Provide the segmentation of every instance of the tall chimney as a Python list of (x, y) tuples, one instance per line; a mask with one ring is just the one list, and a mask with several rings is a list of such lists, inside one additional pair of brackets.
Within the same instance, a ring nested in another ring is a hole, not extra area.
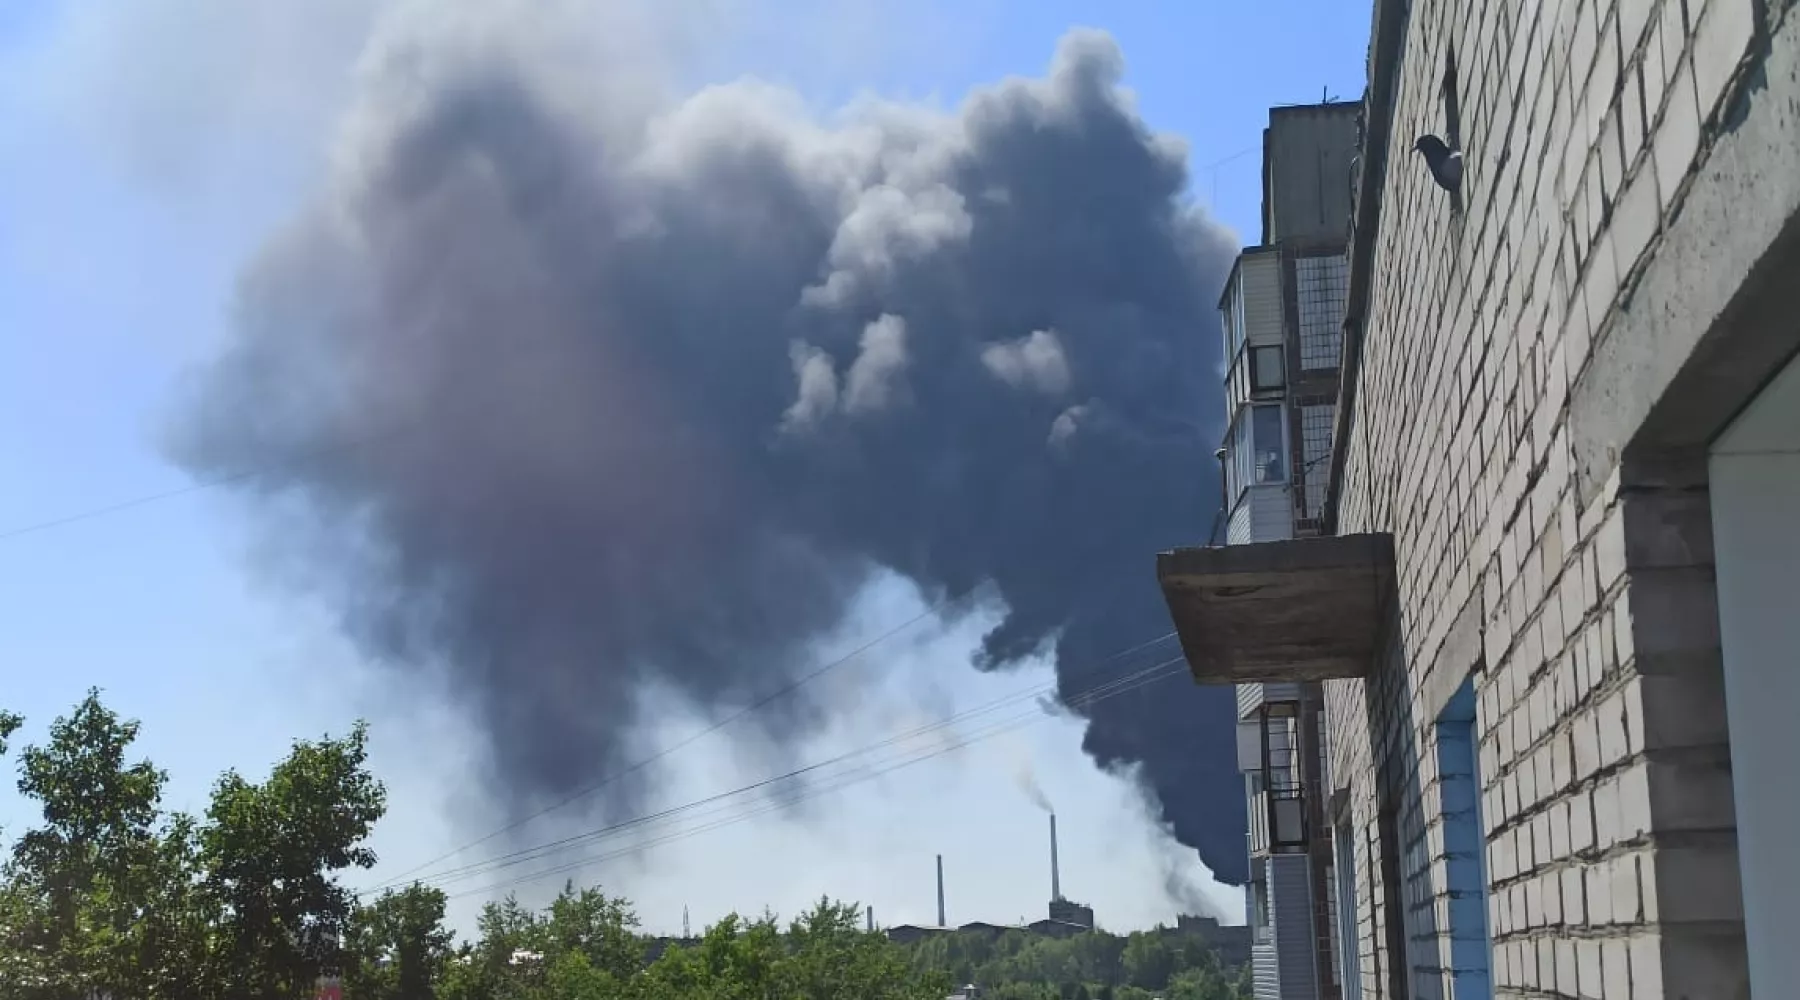
[(936, 857), (937, 871), (937, 899), (938, 907), (937, 926), (942, 927), (947, 926), (945, 903), (943, 867), (941, 854)]
[(875, 928), (873, 917), (873, 910), (872, 905), (866, 908), (866, 928), (869, 932), (873, 932)]
[(1052, 901), (1060, 901), (1062, 897), (1060, 886), (1055, 814), (1051, 813), (1049, 818), (1050, 834), (1050, 854)]

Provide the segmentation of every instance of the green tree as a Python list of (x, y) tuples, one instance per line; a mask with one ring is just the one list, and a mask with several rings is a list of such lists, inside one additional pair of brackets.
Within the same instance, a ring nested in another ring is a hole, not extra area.
[(509, 896), (504, 900), (485, 904), (477, 921), (478, 941), (458, 955), (454, 991), (446, 995), (462, 1000), (511, 1000), (527, 996), (527, 989), (534, 984), (533, 968), (512, 963), (515, 953), (532, 951), (541, 939), (538, 915), (520, 904), (515, 897)]
[(634, 1000), (938, 1000), (948, 991), (949, 979), (938, 973), (921, 973), (911, 968), (903, 950), (879, 934), (859, 930), (859, 908), (823, 900), (782, 929), (772, 914), (750, 922), (733, 915), (710, 927), (696, 946), (668, 948), (642, 975), (633, 979), (621, 994)]
[(1167, 1000), (1236, 1000), (1240, 995), (1238, 983), (1217, 973), (1197, 968), (1180, 972), (1171, 978), (1165, 996)]
[(545, 918), (539, 924), (532, 942), (537, 950), (558, 956), (571, 953), (581, 955), (587, 968), (621, 982), (629, 979), (645, 967), (645, 941), (635, 932), (640, 923), (635, 913), (623, 899), (608, 896), (597, 887), (577, 890), (570, 881), (548, 908)]
[[(448, 957), (435, 987), (438, 1000), (485, 1000), (493, 994), (487, 983), (484, 971), (477, 963), (473, 945), (465, 943), (459, 947)], [(357, 995), (353, 992), (349, 995), (353, 998)]]
[(404, 889), (385, 891), (369, 905), (358, 907), (351, 917), (344, 944), (343, 975), (346, 992), (359, 1000), (431, 1000), (436, 994), (435, 987), (452, 953), (453, 935), (443, 924), (447, 898), (441, 889), (415, 884)]
[(1178, 988), (1183, 1000), (1197, 989), (1204, 1000), (1240, 1000), (1250, 995), (1249, 980), (1221, 967), (1217, 954), (1202, 934), (1161, 928), (1122, 936), (1096, 931), (1058, 939), (1013, 930), (995, 937), (957, 933), (932, 936), (910, 947), (910, 964), (915, 973), (943, 972), (952, 983), (977, 982), (993, 1000), (1071, 1000), (1084, 996), (1093, 1000), (1148, 1000), (1159, 995), (1173, 999)]
[(1162, 990), (1176, 971), (1176, 955), (1162, 934), (1134, 933), (1129, 937), (1123, 950), (1122, 963), (1125, 980), (1128, 984), (1149, 990)]
[(911, 977), (905, 956), (884, 937), (861, 930), (859, 907), (822, 898), (813, 908), (791, 923), (785, 937), (791, 956), (790, 973), (786, 978), (791, 996), (813, 1000), (897, 1000), (924, 995), (942, 996), (948, 980), (943, 976)]
[(230, 770), (215, 784), (206, 824), (200, 831), (200, 856), (207, 890), (221, 910), (220, 943), (210, 970), (210, 986), (221, 994), (248, 1000), (286, 1000), (310, 988), (324, 968), (336, 961), (336, 943), (345, 933), (354, 900), (334, 877), (346, 868), (371, 868), (376, 858), (363, 842), (385, 808), (385, 789), (367, 770), (366, 727), (359, 723), (346, 738), (299, 741), (262, 783), (252, 783)]
[[(27, 993), (24, 983), (51, 996), (96, 992), (151, 998), (169, 995), (179, 970), (173, 965), (202, 947), (198, 924), (183, 909), (192, 902), (190, 857), (185, 848), (190, 825), (178, 818), (166, 834), (159, 799), (167, 776), (147, 761), (127, 762), (139, 723), (121, 719), (101, 703), (98, 690), (91, 690), (73, 712), (52, 722), (46, 745), (26, 747), (20, 756), (18, 791), (40, 807), (43, 823), (20, 836), (5, 866), (5, 888), (0, 901), (0, 926), (11, 988)], [(0, 719), (5, 735), (17, 730), (17, 716)]]

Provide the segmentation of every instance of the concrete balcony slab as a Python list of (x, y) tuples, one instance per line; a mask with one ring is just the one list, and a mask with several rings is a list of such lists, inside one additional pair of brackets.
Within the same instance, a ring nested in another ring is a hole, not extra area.
[(1192, 674), (1199, 683), (1301, 682), (1364, 677), (1369, 669), (1393, 590), (1395, 569), (1392, 537), (1386, 533), (1308, 538), (1230, 546), (1184, 548), (1158, 554), (1157, 575)]

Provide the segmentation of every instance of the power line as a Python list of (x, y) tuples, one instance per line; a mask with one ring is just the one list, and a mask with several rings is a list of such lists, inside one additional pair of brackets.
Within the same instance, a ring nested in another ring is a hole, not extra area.
[(1250, 146), (1211, 162), (1194, 168), (1195, 173), (1205, 172), (1209, 175), (1211, 186), (1209, 199), (1207, 205), (1210, 210), (1217, 212), (1217, 181), (1219, 168), (1262, 149), (1261, 144)]
[(1212, 170), (1262, 149), (1261, 143), (1246, 147), (1228, 155), (1197, 167), (1196, 170)]
[[(490, 893), (515, 885), (520, 885), (616, 858), (640, 853), (650, 848), (682, 840), (787, 808), (806, 800), (844, 789), (964, 748), (976, 743), (1041, 722), (1049, 716), (1031, 711), (990, 727), (956, 743), (894, 762), (878, 769), (844, 776), (834, 783), (794, 790), (775, 800), (734, 815), (728, 815), (697, 827), (676, 830), (653, 839), (597, 855), (590, 855), (493, 884), (451, 894), (451, 898)], [(1158, 672), (1119, 689), (1089, 700), (1088, 704), (1126, 693), (1181, 673), (1181, 667)], [(1180, 659), (1176, 658), (1160, 666), (1166, 668)]]
[[(875, 744), (746, 785), (654, 813), (638, 817), (430, 876), (425, 880), (437, 884), (453, 882), (546, 858), (585, 843), (602, 841), (631, 830), (656, 826), (676, 819), (693, 818), (687, 815), (696, 809), (742, 796), (751, 792), (775, 786), (879, 750), (886, 746), (909, 741), (1014, 703), (1039, 697), (1055, 686), (1050, 685), (1021, 693)], [(1133, 682), (1176, 661), (1168, 660), (1149, 669), (1109, 683), (1121, 685)], [(1001, 726), (1043, 718), (1042, 713), (1033, 710), (1008, 719)], [(1085, 706), (1105, 694), (1101, 689), (1083, 694), (1077, 703)], [(733, 803), (701, 816), (729, 813), (742, 803)], [(400, 881), (389, 881), (375, 889), (395, 888)], [(830, 776), (841, 781), (857, 772)], [(838, 786), (828, 785), (817, 790), (828, 791)], [(866, 775), (872, 778), (883, 771)]]
[[(1041, 712), (1030, 712), (1007, 719), (954, 743), (862, 773), (840, 776), (836, 783), (797, 789), (774, 801), (761, 803), (750, 810), (724, 816), (690, 829), (678, 829), (651, 839), (601, 854), (583, 857), (485, 886), (449, 894), (450, 899), (483, 895), (644, 851), (790, 807), (802, 801), (847, 788), (966, 747), (979, 742), (1038, 723), (1049, 717)], [(1080, 700), (1083, 706), (1119, 696), (1182, 673), (1179, 655), (1147, 669), (1101, 686), (1095, 693)], [(833, 762), (827, 761), (657, 814), (666, 815), (766, 786)], [(648, 820), (649, 816), (590, 833), (590, 839), (602, 839)], [(456, 881), (508, 867), (519, 862), (513, 860), (504, 864), (463, 873), (437, 881)], [(832, 760), (853, 757), (862, 751), (856, 751)], [(542, 854), (522, 860), (537, 860)]]
[[(254, 467), (194, 482), (184, 486), (147, 494), (65, 515), (0, 531), (1, 542), (123, 512), (146, 505), (218, 488), (246, 482), (277, 467), (277, 463), (265, 463)], [(393, 436), (408, 428), (402, 425), (369, 434), (357, 439), (306, 450), (314, 457), (365, 447), (381, 439)], [(415, 417), (407, 423), (417, 423), (421, 420)]]
[[(1057, 685), (1053, 683), (1003, 697), (952, 716), (802, 768), (651, 814), (637, 817), (542, 844), (426, 875), (424, 881), (454, 880), (533, 860), (585, 841), (603, 838), (632, 828), (654, 823), (703, 806), (788, 780), (938, 730), (1003, 707), (1050, 693)], [(404, 884), (417, 873), (519, 827), (551, 810), (545, 810), (357, 893), (363, 895)], [(1113, 653), (1095, 664), (1087, 673), (1096, 673), (1101, 667), (1169, 640), (1175, 634), (1171, 632)], [(707, 730), (657, 755), (667, 755), (712, 731)], [(588, 791), (597, 790), (619, 775), (614, 775)], [(557, 808), (582, 796), (583, 792), (551, 808)], [(632, 767), (637, 768), (658, 758), (653, 757)], [(1092, 695), (1091, 691), (1074, 696), (1078, 699)], [(1130, 677), (1109, 682), (1118, 683)], [(1092, 690), (1104, 690), (1104, 685)]]
[(504, 827), (408, 870), (390, 882), (396, 884), (419, 872), (520, 828), (533, 821), (598, 792), (616, 782), (712, 734), (859, 657), (865, 652), (971, 595), (983, 585), (978, 584), (958, 595), (943, 598), (915, 616), (879, 635), (848, 653), (829, 662), (677, 743), (605, 776), (599, 781)]
[(124, 511), (141, 506), (247, 480), (256, 473), (245, 472), (229, 476), (193, 483), (183, 487), (146, 495), (104, 506), (0, 532), (0, 541), (59, 528), (68, 525)]

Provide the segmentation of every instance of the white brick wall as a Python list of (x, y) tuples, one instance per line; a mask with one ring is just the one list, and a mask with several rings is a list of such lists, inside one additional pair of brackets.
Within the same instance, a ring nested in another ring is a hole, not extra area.
[[(1730, 824), (1730, 778), (1705, 754), (1722, 740), (1723, 710), (1709, 687), (1663, 665), (1708, 649), (1705, 621), (1688, 622), (1668, 603), (1704, 561), (1658, 541), (1659, 506), (1682, 501), (1623, 488), (1616, 460), (1584, 491), (1569, 416), (1571, 398), (1619, 315), (1659, 250), (1741, 87), (1740, 65), (1771, 37), (1770, 0), (1412, 0), (1400, 64), (1365, 318), (1357, 408), (1337, 497), (1340, 532), (1391, 531), (1397, 559), (1396, 645), (1368, 679), (1327, 685), (1332, 774), (1349, 789), (1359, 887), (1356, 923), (1363, 997), (1388, 997), (1393, 962), (1404, 962), (1416, 996), (1450, 996), (1439, 806), (1428, 693), (1455, 687), (1431, 674), (1475, 665), (1439, 659), (1459, 615), (1473, 600), (1482, 620), (1477, 694), (1495, 995), (1646, 1000), (1731, 996), (1728, 949), (1694, 943), (1687, 920), (1732, 920), (1735, 854), (1699, 833)], [(1453, 47), (1466, 172), (1458, 212), (1409, 149), (1417, 134), (1447, 132), (1441, 83)], [(1385, 801), (1396, 815), (1401, 904), (1389, 910), (1375, 834)], [(1408, 940), (1404, 956), (1387, 953), (1395, 938)], [(1661, 837), (1676, 830), (1696, 831), (1690, 841)]]

